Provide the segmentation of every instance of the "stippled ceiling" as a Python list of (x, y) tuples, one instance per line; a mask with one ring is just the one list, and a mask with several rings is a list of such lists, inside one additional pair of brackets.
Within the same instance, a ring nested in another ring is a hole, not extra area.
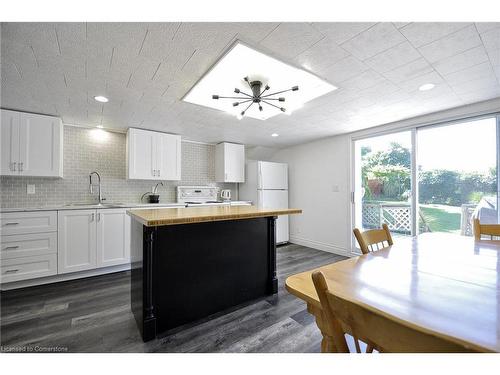
[[(254, 145), (282, 147), (328, 136), (365, 128), (500, 96), (500, 23), (1, 23), (1, 107), (60, 116), (65, 123), (90, 126), (97, 125), (117, 129), (136, 127), (178, 133), (189, 139), (208, 142), (231, 141)], [(275, 57), (309, 70), (337, 86), (338, 90), (310, 102), (290, 116), (282, 115), (263, 121), (246, 118), (239, 121), (229, 114), (183, 102), (181, 98), (233, 42), (237, 39)], [(106, 95), (111, 100), (104, 105), (93, 100), (94, 95)], [(423, 92), (417, 89), (424, 83), (433, 83), (437, 86), (432, 90)], [(280, 133), (278, 138), (271, 138), (270, 133)]]

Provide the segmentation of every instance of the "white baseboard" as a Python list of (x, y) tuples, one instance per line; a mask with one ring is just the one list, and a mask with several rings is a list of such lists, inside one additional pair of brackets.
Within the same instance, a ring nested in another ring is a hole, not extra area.
[(324, 251), (339, 255), (348, 257), (353, 256), (348, 249), (327, 243), (312, 240), (299, 237), (298, 236), (290, 235), (290, 242), (315, 249)]
[(131, 263), (109, 267), (91, 270), (51, 276), (20, 281), (8, 283), (1, 284), (0, 288), (2, 291), (15, 289), (33, 286), (46, 284), (82, 278), (118, 272), (131, 269)]

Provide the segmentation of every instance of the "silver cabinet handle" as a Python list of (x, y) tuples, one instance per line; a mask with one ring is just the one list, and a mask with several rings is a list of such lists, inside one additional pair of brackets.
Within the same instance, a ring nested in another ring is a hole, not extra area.
[(99, 213), (97, 213), (97, 221), (100, 221), (101, 219), (101, 214)]
[(19, 271), (19, 269), (10, 269), (12, 270), (7, 270), (6, 269), (5, 274), (10, 273), (14, 273)]
[(11, 169), (12, 171), (16, 171), (16, 167), (17, 163), (16, 162), (12, 162), (11, 165)]
[(161, 170), (158, 170), (158, 175), (160, 178), (161, 174)]
[(154, 177), (156, 174), (156, 173), (154, 169), (153, 169), (152, 173)]
[(91, 215), (91, 221), (92, 223), (95, 219), (95, 215), (93, 212)]
[(16, 249), (20, 247), (18, 246), (8, 246), (3, 249), (5, 250), (12, 249)]
[(19, 171), (22, 172), (23, 170), (23, 162), (20, 162), (19, 165)]
[(3, 224), (7, 226), (8, 225), (17, 225), (20, 223), (16, 222), (6, 222), (8, 223)]

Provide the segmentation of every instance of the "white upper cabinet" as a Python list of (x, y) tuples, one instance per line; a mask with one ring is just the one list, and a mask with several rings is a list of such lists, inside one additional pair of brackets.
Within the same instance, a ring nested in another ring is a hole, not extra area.
[(132, 179), (155, 180), (181, 180), (181, 136), (131, 128), (127, 131), (127, 178)]
[(160, 179), (165, 180), (181, 180), (181, 136), (173, 135), (162, 133), (158, 133), (157, 144), (158, 165), (157, 168)]
[(152, 132), (138, 130), (130, 128), (127, 132), (127, 179), (154, 179), (155, 165), (154, 138)]
[(5, 110), (1, 110), (1, 144), (2, 148), (1, 155), (1, 175), (14, 175), (48, 177), (63, 177), (63, 126), (61, 120), (55, 117)]
[(1, 110), (1, 175), (19, 175), (17, 164), (19, 160), (19, 133), (20, 113), (11, 111)]
[(216, 145), (215, 168), (217, 182), (221, 182), (240, 183), (245, 181), (245, 152), (244, 145), (224, 142)]

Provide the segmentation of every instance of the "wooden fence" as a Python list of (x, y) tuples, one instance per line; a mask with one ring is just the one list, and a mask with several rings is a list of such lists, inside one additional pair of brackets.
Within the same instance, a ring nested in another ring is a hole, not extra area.
[[(385, 222), (391, 231), (403, 234), (411, 234), (411, 206), (407, 203), (396, 204), (392, 203), (363, 203), (362, 210), (362, 222), (363, 228), (380, 228)], [(472, 236), (472, 216), (477, 205), (475, 204), (465, 204), (461, 206), (461, 235), (468, 236)], [(419, 213), (420, 220), (419, 224), (420, 226), (419, 233), (431, 231), (420, 212)]]
[(401, 203), (403, 204), (383, 203), (363, 203), (362, 208), (362, 223), (364, 228), (380, 228), (384, 222), (387, 224), (390, 230), (398, 233), (411, 234), (411, 208), (409, 204)]

